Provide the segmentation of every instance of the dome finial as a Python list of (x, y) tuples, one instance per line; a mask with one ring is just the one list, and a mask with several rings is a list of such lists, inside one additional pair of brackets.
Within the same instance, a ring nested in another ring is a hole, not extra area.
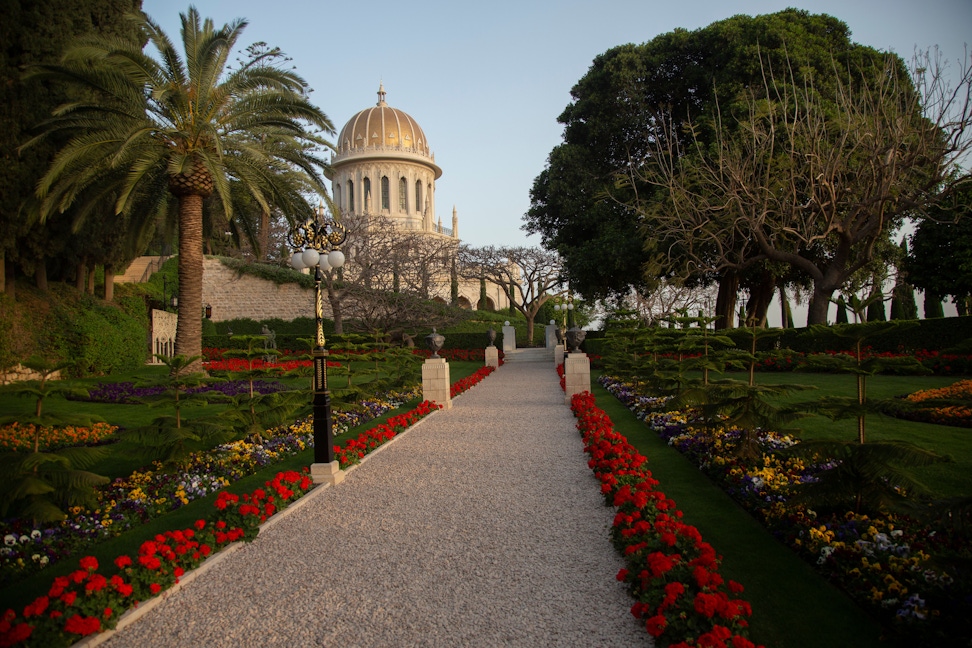
[(383, 82), (380, 81), (379, 89), (378, 92), (379, 100), (377, 104), (379, 106), (387, 106), (385, 99), (386, 92), (383, 87)]

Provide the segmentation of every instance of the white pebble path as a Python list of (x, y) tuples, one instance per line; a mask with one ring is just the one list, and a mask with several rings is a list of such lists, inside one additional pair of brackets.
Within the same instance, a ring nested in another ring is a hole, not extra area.
[(256, 540), (208, 565), (131, 623), (97, 641), (108, 648), (186, 646), (241, 648), (256, 647), (569, 646), (611, 647), (652, 646), (651, 638), (629, 612), (632, 601), (614, 576), (624, 564), (607, 537), (614, 510), (604, 504), (551, 362), (507, 364), (455, 400), (452, 409), (435, 413), (365, 460), (337, 487), (317, 489), (262, 529)]

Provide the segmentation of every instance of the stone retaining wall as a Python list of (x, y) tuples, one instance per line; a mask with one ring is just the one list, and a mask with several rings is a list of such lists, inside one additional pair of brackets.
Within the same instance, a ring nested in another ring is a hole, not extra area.
[[(9, 369), (5, 372), (0, 373), (0, 384), (4, 385), (31, 380), (39, 380), (43, 377), (41, 373), (29, 369), (18, 363), (17, 365)], [(48, 378), (50, 380), (59, 380), (61, 377), (61, 371), (52, 373)]]
[[(206, 258), (204, 264), (202, 297), (204, 305), (212, 305), (211, 319), (216, 322), (237, 319), (251, 319), (256, 321), (277, 318), (288, 321), (301, 317), (314, 318), (314, 289), (301, 287), (296, 284), (278, 284), (249, 275), (238, 275), (237, 271), (224, 266), (218, 259)], [(329, 303), (324, 299), (324, 318), (331, 318)]]

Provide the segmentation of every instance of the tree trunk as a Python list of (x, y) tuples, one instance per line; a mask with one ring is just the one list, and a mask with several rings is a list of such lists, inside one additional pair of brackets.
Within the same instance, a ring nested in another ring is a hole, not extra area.
[(6, 292), (6, 260), (5, 255), (1, 249), (0, 251), (0, 292)]
[(85, 292), (90, 295), (94, 295), (95, 282), (96, 274), (96, 266), (92, 265), (87, 277), (87, 284)]
[(113, 302), (113, 287), (115, 276), (113, 265), (107, 264), (104, 267), (104, 300), (107, 302)]
[(202, 214), (203, 196), (196, 194), (178, 195), (179, 204), (178, 279), (178, 315), (175, 345), (175, 354), (190, 357), (200, 356), (186, 368), (186, 373), (197, 373), (205, 371), (201, 359), (202, 314), (202, 273), (203, 269), (202, 236)]
[(759, 284), (750, 290), (750, 297), (747, 303), (746, 310), (747, 314), (746, 321), (747, 325), (754, 325), (765, 328), (767, 324), (767, 312), (771, 303), (776, 287), (776, 279), (770, 272), (764, 271), (761, 275)]
[(331, 305), (331, 316), (334, 320), (334, 335), (344, 335), (344, 316), (341, 311), (341, 299), (330, 294), (328, 290), (327, 300)]
[(85, 287), (87, 274), (85, 260), (78, 261), (76, 268), (76, 288), (79, 292), (83, 292)]
[(40, 258), (36, 264), (35, 269), (35, 282), (37, 289), (43, 292), (48, 292), (48, 279), (46, 269), (46, 259)]
[(15, 291), (16, 268), (14, 263), (11, 259), (4, 258), (4, 292), (9, 295), (11, 299), (15, 299)]
[(793, 328), (794, 324), (790, 304), (786, 293), (786, 289), (784, 285), (779, 285), (779, 291), (781, 306), (781, 315), (782, 317), (781, 328)]
[(739, 278), (738, 273), (732, 270), (726, 270), (720, 278), (716, 303), (716, 307), (714, 328), (718, 330), (733, 328), (733, 318), (736, 306), (739, 283)]
[(826, 325), (830, 302), (833, 291), (822, 288), (815, 285), (808, 305), (807, 326), (818, 324)]

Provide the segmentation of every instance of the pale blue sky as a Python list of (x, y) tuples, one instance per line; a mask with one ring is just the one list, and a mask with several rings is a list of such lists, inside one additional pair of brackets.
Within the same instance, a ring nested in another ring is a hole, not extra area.
[[(242, 40), (245, 45), (259, 40), (282, 48), (314, 90), (313, 99), (340, 129), (355, 113), (376, 103), (379, 81), (383, 81), (389, 105), (409, 113), (422, 126), (443, 173), (436, 186), (437, 215), (448, 228), (453, 205), (458, 209), (460, 238), (473, 245), (539, 245), (539, 238), (521, 232), (522, 218), (529, 206), (529, 191), (553, 147), (559, 144), (562, 130), (556, 119), (570, 101), (569, 89), (585, 74), (595, 56), (619, 44), (644, 42), (676, 28), (696, 29), (732, 15), (771, 13), (792, 6), (837, 17), (849, 25), (854, 41), (910, 57), (916, 48), (938, 47), (954, 69), (965, 55), (965, 42), (972, 44), (972, 2), (968, 0), (764, 0), (659, 2), (655, 0), (502, 0), (470, 3), (463, 0), (390, 2), (385, 0), (331, 2), (304, 0), (196, 0), (199, 12), (220, 24), (242, 17), (250, 21)], [(177, 40), (178, 14), (190, 5), (168, 0), (144, 0), (143, 9)]]

